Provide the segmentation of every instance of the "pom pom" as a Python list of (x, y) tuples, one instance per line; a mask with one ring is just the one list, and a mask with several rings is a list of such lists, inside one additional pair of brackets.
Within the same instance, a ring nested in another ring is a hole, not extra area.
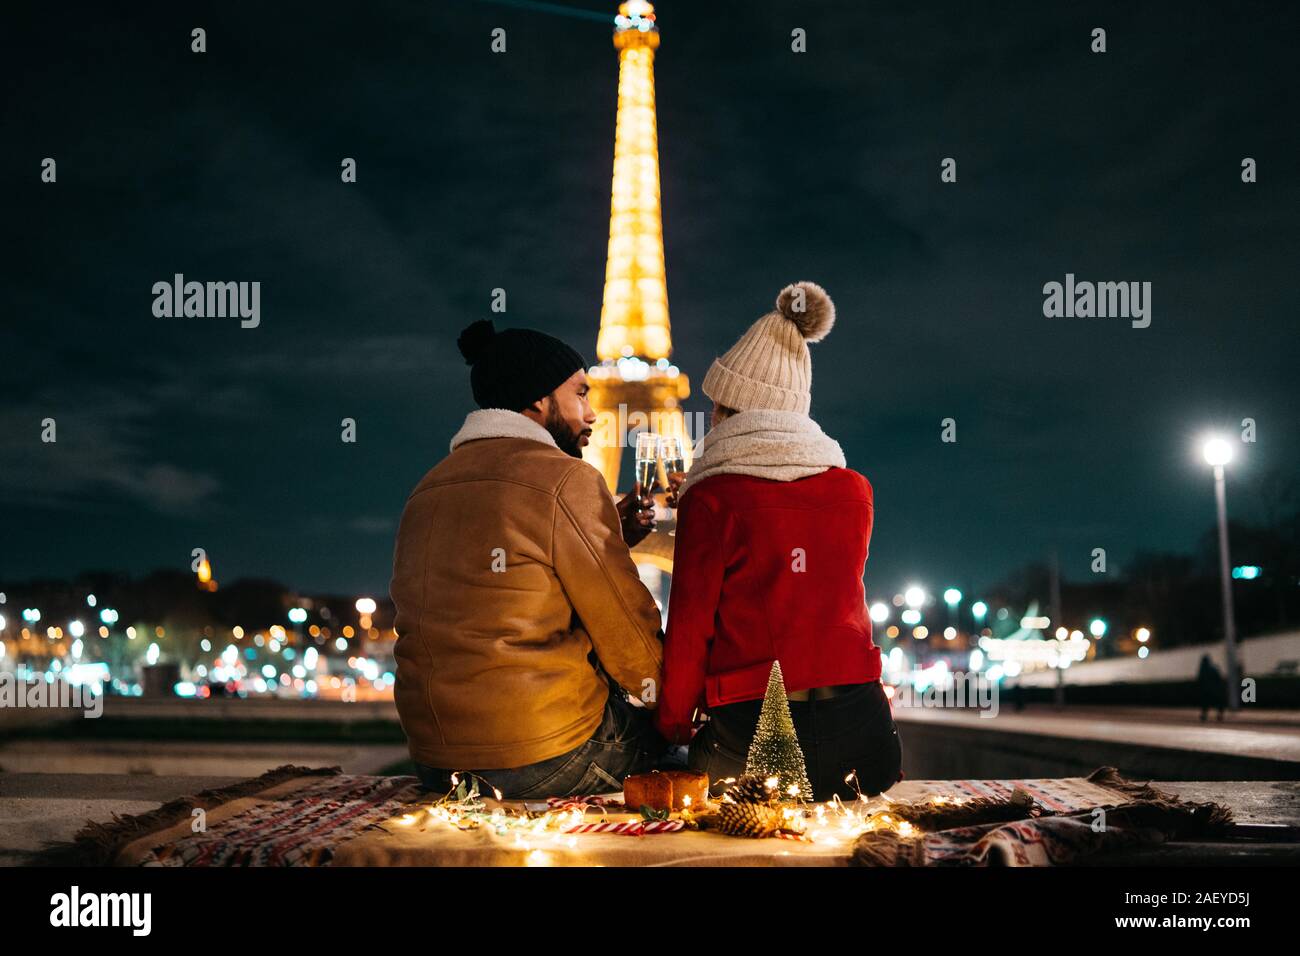
[(781, 290), (776, 302), (778, 311), (795, 324), (804, 339), (810, 342), (820, 341), (830, 332), (835, 320), (835, 308), (829, 296), (821, 286), (809, 281), (801, 281), (788, 286)]
[(457, 345), (467, 364), (474, 365), (484, 356), (490, 347), (496, 335), (496, 331), (492, 321), (485, 319), (476, 321), (464, 329), (457, 340)]

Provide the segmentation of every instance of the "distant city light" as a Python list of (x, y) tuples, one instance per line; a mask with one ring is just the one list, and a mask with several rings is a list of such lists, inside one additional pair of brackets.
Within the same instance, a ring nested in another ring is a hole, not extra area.
[(949, 588), (944, 591), (943, 597), (945, 602), (950, 606), (954, 606), (960, 603), (962, 599), (962, 592), (955, 588)]
[(957, 631), (954, 627), (949, 626), (945, 628), (943, 635), (946, 641), (955, 639)]
[(84, 635), (85, 631), (84, 624), (79, 620), (74, 620), (69, 623), (69, 632), (73, 637), (78, 638)]
[(971, 611), (976, 620), (982, 620), (987, 613), (988, 607), (986, 603), (982, 601), (976, 601), (971, 607)]
[(105, 624), (115, 624), (119, 619), (119, 614), (115, 609), (107, 607), (101, 610), (99, 614), (101, 621)]
[(1021, 619), (1021, 628), (1029, 630), (1044, 630), (1050, 626), (1050, 618), (1043, 616), (1030, 616)]
[(374, 614), (377, 609), (377, 604), (375, 599), (364, 597), (357, 600), (355, 603), (356, 610), (361, 614)]
[(1232, 576), (1234, 579), (1247, 580), (1252, 580), (1258, 578), (1262, 573), (1262, 568), (1258, 566), (1237, 566), (1232, 568)]
[(160, 655), (160, 650), (157, 643), (151, 643), (148, 648), (146, 654), (146, 661), (149, 666), (157, 665)]
[(1148, 628), (1143, 627), (1138, 629), (1135, 634), (1136, 640), (1141, 643), (1146, 643), (1152, 634)]
[(86, 600), (87, 605), (91, 607), (95, 607), (97, 603), (97, 597), (92, 593), (87, 595)]
[(1089, 622), (1089, 632), (1094, 637), (1100, 638), (1106, 633), (1107, 627), (1105, 620), (1099, 618), (1095, 618)]
[(300, 624), (306, 621), (307, 617), (307, 613), (305, 609), (300, 607), (296, 607), (289, 610), (288, 615), (289, 621), (296, 624)]
[(918, 624), (921, 619), (921, 615), (920, 611), (914, 608), (910, 608), (902, 612), (901, 619), (903, 624), (911, 626)]
[(882, 623), (888, 620), (889, 614), (889, 606), (882, 602), (876, 602), (870, 606), (870, 616), (873, 622), (878, 623)]
[(925, 592), (919, 585), (913, 585), (906, 588), (904, 595), (904, 599), (908, 606), (912, 608), (918, 608), (925, 602)]
[(1146, 659), (1149, 654), (1149, 647), (1143, 646), (1138, 649), (1138, 657), (1141, 659)]

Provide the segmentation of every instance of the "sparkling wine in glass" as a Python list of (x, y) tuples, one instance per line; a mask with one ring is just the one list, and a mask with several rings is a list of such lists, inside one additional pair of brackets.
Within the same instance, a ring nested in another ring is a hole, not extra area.
[(659, 436), (653, 433), (640, 433), (637, 437), (635, 465), (636, 480), (640, 485), (642, 495), (651, 494), (655, 481), (657, 472)]
[(678, 437), (662, 437), (659, 444), (659, 454), (664, 470), (664, 488), (671, 490), (669, 479), (671, 474), (685, 472), (685, 466), (682, 439)]

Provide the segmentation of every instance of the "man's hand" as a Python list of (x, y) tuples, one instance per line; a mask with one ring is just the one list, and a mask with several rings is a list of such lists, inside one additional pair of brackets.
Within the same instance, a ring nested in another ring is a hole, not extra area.
[(630, 549), (645, 538), (654, 528), (654, 500), (649, 494), (642, 494), (641, 483), (635, 483), (634, 489), (617, 502), (623, 539)]

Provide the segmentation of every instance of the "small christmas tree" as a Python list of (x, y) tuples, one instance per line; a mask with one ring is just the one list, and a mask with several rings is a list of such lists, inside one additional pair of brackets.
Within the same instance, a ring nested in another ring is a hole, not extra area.
[[(783, 799), (813, 800), (813, 794), (806, 770), (805, 759), (798, 741), (792, 719), (779, 661), (773, 661), (765, 697), (747, 757), (745, 773), (765, 779), (775, 776), (778, 780), (779, 796)], [(789, 789), (792, 785), (798, 788), (797, 794), (791, 794)]]

